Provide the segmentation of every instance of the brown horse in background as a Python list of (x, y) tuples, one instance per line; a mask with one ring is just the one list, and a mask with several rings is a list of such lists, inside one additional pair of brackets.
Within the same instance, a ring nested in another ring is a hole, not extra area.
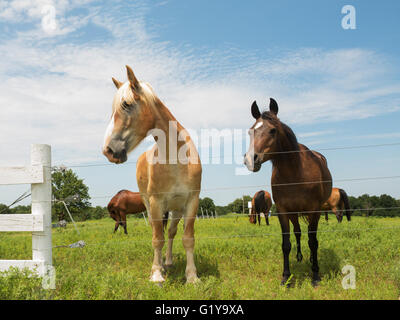
[(252, 206), (251, 210), (250, 219), (249, 217), (251, 223), (256, 224), (258, 218), (258, 223), (260, 226), (261, 214), (262, 213), (263, 213), (266, 221), (266, 224), (269, 225), (269, 221), (268, 216), (270, 210), (272, 206), (272, 202), (270, 194), (267, 191), (261, 190), (257, 192), (256, 192), (252, 199)]
[[(127, 234), (127, 226), (126, 215), (131, 214), (136, 214), (141, 213), (146, 211), (146, 208), (142, 200), (139, 192), (132, 192), (128, 190), (120, 190), (110, 201), (107, 207), (110, 215), (112, 219), (116, 220), (115, 226), (114, 233), (117, 231), (120, 225), (124, 227), (124, 233)], [(164, 230), (166, 226), (168, 221), (168, 212), (165, 212), (163, 219)]]
[[(348, 197), (346, 193), (343, 189), (336, 188), (332, 188), (332, 193), (328, 200), (322, 207), (321, 211), (330, 211), (334, 212), (336, 216), (339, 223), (342, 222), (343, 216), (343, 212), (345, 212), (348, 221), (351, 221), (351, 217), (352, 211), (351, 211)], [(325, 220), (328, 221), (328, 214), (329, 213), (325, 212)]]
[(293, 224), (297, 245), (297, 260), (301, 262), (302, 258), (300, 243), (301, 231), (298, 219), (299, 215), (305, 216), (308, 223), (308, 242), (311, 253), (310, 258), (312, 265), (312, 285), (317, 285), (320, 280), (317, 253), (318, 246), (317, 235), (317, 230), (322, 205), (328, 200), (332, 190), (332, 178), (325, 157), (317, 152), (309, 150), (306, 146), (299, 144), (293, 131), (277, 117), (278, 111), (278, 103), (271, 97), (269, 109), (261, 114), (255, 100), (251, 108), (252, 114), (256, 121), (250, 130), (250, 149), (245, 155), (244, 163), (250, 171), (256, 172), (260, 170), (262, 163), (271, 160), (272, 164), (272, 174), (271, 181), (273, 198), (276, 206), (282, 232), (282, 247), (284, 262), (282, 285), (287, 285), (291, 275), (289, 265), (289, 254), (291, 250), (290, 233), (290, 220)]

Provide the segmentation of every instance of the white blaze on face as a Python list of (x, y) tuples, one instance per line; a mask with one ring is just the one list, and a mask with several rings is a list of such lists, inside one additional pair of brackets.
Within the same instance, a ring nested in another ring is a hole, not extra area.
[(106, 143), (108, 139), (111, 135), (113, 131), (114, 127), (114, 114), (113, 114), (111, 119), (107, 127), (104, 137), (103, 146), (103, 150), (105, 149), (106, 145)]
[(256, 129), (260, 128), (263, 124), (263, 122), (258, 122), (254, 128), (255, 129)]

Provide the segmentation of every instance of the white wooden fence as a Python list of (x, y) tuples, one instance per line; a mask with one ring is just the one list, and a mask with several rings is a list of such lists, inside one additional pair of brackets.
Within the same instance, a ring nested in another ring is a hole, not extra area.
[(4, 271), (12, 267), (20, 269), (28, 268), (41, 276), (45, 275), (52, 265), (52, 247), (51, 224), (51, 202), (52, 198), (51, 185), (51, 147), (47, 145), (36, 144), (31, 146), (31, 165), (26, 167), (0, 167), (0, 185), (27, 184), (31, 184), (31, 194), (32, 210), (31, 214), (0, 214), (0, 232), (32, 231), (32, 260), (0, 260), (0, 271)]

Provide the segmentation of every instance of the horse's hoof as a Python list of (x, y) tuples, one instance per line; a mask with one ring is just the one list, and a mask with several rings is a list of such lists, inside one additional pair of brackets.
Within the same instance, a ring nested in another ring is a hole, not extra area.
[(291, 284), (291, 277), (289, 276), (284, 276), (282, 279), (281, 284), (279, 285), (289, 288)]
[(192, 275), (194, 276), (187, 277), (186, 283), (189, 284), (196, 284), (202, 281), (196, 276), (198, 275)]
[(319, 286), (320, 282), (320, 280), (312, 280), (312, 282), (311, 283), (314, 288), (317, 288)]
[(301, 262), (303, 258), (303, 256), (300, 252), (298, 253), (297, 253), (296, 257), (298, 262)]
[(163, 283), (165, 280), (160, 270), (158, 270), (153, 272), (150, 278), (150, 281), (156, 283)]
[(319, 275), (317, 274), (315, 275), (313, 275), (312, 285), (314, 288), (318, 287), (321, 281), (321, 279)]

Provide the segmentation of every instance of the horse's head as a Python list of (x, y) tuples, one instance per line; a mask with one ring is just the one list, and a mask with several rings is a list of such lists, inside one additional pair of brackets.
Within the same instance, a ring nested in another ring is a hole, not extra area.
[(120, 219), (118, 214), (117, 216), (117, 213), (113, 211), (109, 212), (110, 217), (115, 221), (119, 221)]
[(251, 112), (256, 121), (249, 131), (250, 139), (250, 144), (248, 152), (244, 155), (244, 163), (250, 171), (256, 172), (260, 170), (262, 163), (263, 163), (271, 159), (271, 153), (277, 152), (278, 131), (281, 123), (277, 117), (278, 111), (278, 104), (274, 99), (270, 98), (269, 110), (261, 114), (255, 100), (251, 107)]
[(154, 117), (151, 110), (155, 97), (149, 85), (138, 81), (130, 67), (126, 65), (128, 81), (123, 83), (113, 78), (112, 79), (117, 89), (113, 102), (112, 109), (112, 116), (104, 137), (103, 149), (103, 153), (111, 163), (124, 163), (127, 159), (127, 154), (133, 150), (148, 134), (150, 129), (154, 128)]
[(256, 224), (256, 215), (254, 211), (253, 212), (253, 208), (249, 217), (249, 219), (250, 223), (255, 224)]

